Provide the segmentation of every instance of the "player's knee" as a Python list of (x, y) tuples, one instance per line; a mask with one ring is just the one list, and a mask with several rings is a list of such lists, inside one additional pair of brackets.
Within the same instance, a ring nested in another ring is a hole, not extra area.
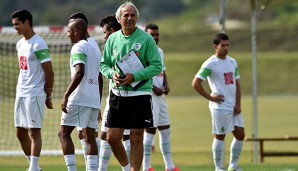
[(234, 132), (234, 136), (237, 140), (242, 141), (243, 141), (245, 137), (245, 133), (243, 128), (239, 128), (235, 130), (237, 131)]
[(121, 137), (109, 136), (107, 136), (107, 140), (110, 145), (113, 146), (115, 144), (119, 143), (120, 142), (121, 144)]
[(86, 133), (85, 135), (84, 133), (84, 137), (83, 135), (85, 142), (86, 140), (86, 143), (90, 144), (95, 141), (95, 137), (94, 134), (90, 133)]
[(156, 128), (146, 128), (145, 131), (147, 133), (152, 134), (156, 134)]
[(30, 138), (34, 140), (39, 139), (41, 139), (41, 133), (39, 128), (31, 128), (33, 129), (29, 129), (29, 134)]
[(107, 133), (106, 132), (102, 132), (100, 138), (101, 136), (101, 140), (105, 140), (106, 142), (107, 138)]
[(143, 133), (144, 135), (143, 131), (139, 130), (137, 131), (132, 131), (130, 137), (131, 144), (137, 143), (135, 144), (140, 143), (142, 144), (143, 142)]
[(82, 131), (80, 130), (78, 133), (78, 137), (80, 140), (84, 139)]
[(66, 132), (60, 129), (58, 133), (58, 138), (59, 136), (60, 141), (64, 140), (67, 136)]
[(16, 134), (17, 138), (21, 141), (26, 139), (29, 138), (28, 133), (28, 132), (21, 131), (17, 129)]

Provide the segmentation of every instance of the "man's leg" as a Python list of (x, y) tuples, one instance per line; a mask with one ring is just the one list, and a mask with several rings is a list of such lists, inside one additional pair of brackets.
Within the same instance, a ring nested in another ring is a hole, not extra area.
[(75, 127), (73, 126), (69, 126), (61, 125), (58, 135), (60, 140), (61, 145), (65, 160), (68, 171), (76, 171), (76, 167), (75, 152), (75, 148), (72, 140), (71, 135), (72, 132)]
[(144, 134), (144, 138), (143, 143), (144, 147), (143, 164), (143, 171), (149, 171), (147, 170), (151, 167), (150, 156), (151, 158), (152, 148), (152, 142), (153, 142), (156, 131), (156, 128), (146, 128)]
[(78, 137), (81, 143), (83, 149), (83, 153), (85, 162), (86, 169), (87, 171), (87, 144), (83, 136), (82, 129), (84, 128), (79, 128), (78, 131)]
[(99, 137), (98, 136), (98, 129), (97, 131), (96, 129), (94, 134), (97, 147), (98, 153), (97, 154), (99, 158), (100, 151), (101, 141)]
[(28, 129), (19, 127), (17, 127), (16, 130), (16, 135), (21, 145), (21, 147), (24, 152), (26, 156), (31, 156), (31, 140), (28, 134)]
[(98, 171), (107, 171), (108, 165), (112, 152), (111, 147), (107, 141), (106, 138), (107, 140), (107, 133), (102, 131), (101, 136), (101, 142), (99, 158), (99, 166)]
[(123, 135), (122, 142), (124, 146), (128, 159), (128, 161), (130, 161), (130, 157), (131, 145), (129, 136), (130, 132), (130, 131), (129, 129), (125, 129)]
[(131, 166), (132, 171), (139, 171), (141, 167), (143, 158), (143, 141), (144, 129), (142, 128), (140, 129), (132, 129), (130, 130), (131, 150), (130, 160)]
[(230, 149), (230, 161), (229, 168), (234, 169), (238, 167), (238, 161), (240, 157), (240, 155), (242, 151), (243, 143), (245, 135), (243, 127), (238, 127), (236, 126), (233, 132), (234, 138), (231, 144)]
[(216, 168), (220, 169), (221, 168), (222, 170), (223, 166), (224, 152), (224, 141), (225, 135), (215, 135), (215, 138), (213, 140), (212, 147), (213, 157), (214, 163)]
[(96, 129), (87, 127), (86, 129), (83, 129), (83, 132), (84, 138), (87, 144), (87, 170), (90, 171), (95, 171), (97, 170), (98, 162), (98, 153), (97, 144), (95, 138), (95, 130)]
[(28, 170), (30, 171), (34, 171), (40, 168), (38, 163), (41, 150), (42, 146), (41, 132), (40, 130), (42, 129), (38, 128), (30, 128), (29, 131), (29, 136), (31, 140), (31, 153), (30, 162), (30, 166)]
[(122, 137), (124, 129), (122, 128), (108, 128), (107, 131), (107, 140), (110, 145), (113, 152), (118, 161), (121, 165), (123, 167), (127, 166), (129, 164), (128, 160), (124, 147), (122, 143)]
[(160, 136), (159, 143), (160, 147), (163, 157), (166, 169), (167, 170), (174, 170), (175, 168), (175, 166), (172, 159), (171, 152), (170, 134), (170, 125), (165, 125), (167, 126), (160, 126), (158, 127), (159, 131), (159, 138)]
[(36, 163), (36, 157), (32, 157), (31, 152), (32, 145), (31, 138), (29, 136), (28, 131), (29, 133), (28, 129), (19, 127), (17, 127), (16, 130), (16, 134), (19, 141), (21, 145), (22, 149), (24, 152), (29, 163), (29, 168), (31, 164), (31, 160), (33, 162), (31, 159), (32, 158), (34, 158), (34, 164)]

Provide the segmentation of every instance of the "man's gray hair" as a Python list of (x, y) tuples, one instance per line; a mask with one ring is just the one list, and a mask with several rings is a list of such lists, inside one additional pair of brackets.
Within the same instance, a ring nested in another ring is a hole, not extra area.
[(139, 12), (137, 8), (132, 2), (128, 1), (125, 2), (125, 3), (120, 6), (117, 10), (115, 14), (116, 15), (116, 19), (117, 19), (119, 23), (122, 13), (121, 15), (121, 10), (123, 7), (130, 6), (134, 8), (136, 14), (137, 20), (139, 17)]

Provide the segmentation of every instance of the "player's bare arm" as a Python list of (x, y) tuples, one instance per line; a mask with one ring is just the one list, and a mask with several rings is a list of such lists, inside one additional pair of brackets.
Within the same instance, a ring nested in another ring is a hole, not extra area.
[(236, 79), (236, 103), (234, 108), (234, 112), (235, 114), (239, 114), (241, 111), (241, 89), (239, 79)]
[(208, 94), (205, 90), (202, 85), (203, 80), (199, 78), (197, 78), (195, 77), (192, 82), (192, 87), (201, 95), (207, 99), (214, 102), (219, 103), (224, 102), (224, 96), (219, 94), (213, 94), (212, 96)]
[(152, 92), (153, 90), (154, 94), (158, 95), (156, 96), (160, 96), (165, 92), (163, 90), (153, 85)]
[(167, 76), (165, 71), (163, 71), (164, 77), (164, 83), (163, 87), (164, 85), (164, 90), (163, 90), (165, 95), (169, 95), (167, 94), (171, 91), (170, 90), (168, 82)]
[(54, 81), (54, 74), (53, 70), (52, 63), (51, 61), (43, 63), (42, 62), (42, 66), (45, 73), (45, 82), (46, 82), (44, 87), (44, 91), (45, 91), (47, 97), (45, 103), (47, 108), (49, 109), (53, 109), (52, 98), (53, 87)]
[(77, 87), (80, 83), (82, 79), (84, 76), (84, 64), (78, 64), (76, 65), (75, 66), (75, 73), (68, 88), (67, 89), (62, 100), (61, 107), (63, 112), (67, 113), (67, 107), (68, 99), (70, 95)]
[(98, 117), (98, 122), (101, 122), (102, 121), (102, 117), (101, 110), (99, 108)]

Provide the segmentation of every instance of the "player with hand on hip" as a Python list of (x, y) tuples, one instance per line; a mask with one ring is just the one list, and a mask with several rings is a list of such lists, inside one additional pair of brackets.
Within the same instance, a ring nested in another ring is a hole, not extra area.
[[(243, 117), (241, 111), (241, 101), (240, 78), (237, 61), (228, 55), (230, 44), (229, 37), (223, 33), (218, 33), (213, 40), (213, 46), (215, 50), (215, 54), (210, 57), (204, 62), (192, 81), (192, 87), (202, 96), (209, 100), (209, 107), (212, 119), (212, 132), (214, 136), (212, 147), (213, 157), (216, 171), (224, 171), (223, 163), (224, 151), (224, 140), (226, 134), (232, 132), (234, 137), (230, 147), (230, 160), (228, 170), (231, 171), (238, 171), (242, 170), (238, 166), (238, 161), (242, 150), (244, 138), (245, 137)], [(202, 85), (202, 82), (207, 79), (212, 93), (207, 93)]]

